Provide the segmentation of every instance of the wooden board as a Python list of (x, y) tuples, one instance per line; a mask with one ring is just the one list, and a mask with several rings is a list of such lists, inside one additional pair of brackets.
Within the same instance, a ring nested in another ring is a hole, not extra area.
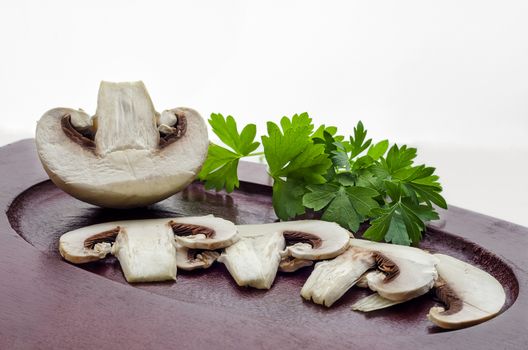
[(262, 166), (245, 162), (241, 166), (242, 188), (229, 195), (206, 191), (198, 182), (171, 198), (148, 208), (124, 211), (98, 208), (76, 200), (55, 187), (47, 178), (38, 161), (32, 139), (0, 148), (0, 169), (2, 173), (0, 204), (6, 213), (0, 217), (0, 332), (0, 348), (164, 348), (168, 347), (187, 348), (319, 348), (329, 346), (336, 348), (368, 347), (374, 349), (415, 348), (523, 348), (527, 341), (528, 299), (525, 289), (528, 280), (527, 265), (528, 229), (453, 207), (442, 213), (442, 225), (430, 227), (422, 244), (423, 248), (449, 254), (470, 262), (490, 272), (504, 285), (508, 301), (501, 315), (481, 325), (452, 332), (445, 332), (432, 325), (425, 317), (429, 308), (437, 303), (431, 294), (392, 308), (366, 315), (349, 310), (351, 303), (369, 292), (354, 288), (330, 310), (302, 300), (298, 294), (312, 268), (308, 268), (293, 274), (279, 274), (272, 289), (265, 291), (237, 287), (223, 265), (217, 264), (207, 271), (178, 272), (178, 283), (163, 283), (128, 285), (124, 280), (118, 263), (112, 258), (80, 267), (68, 264), (58, 256), (57, 243), (61, 233), (90, 224), (123, 219), (212, 214), (231, 220), (238, 224), (272, 222), (276, 220), (271, 204), (269, 181)]

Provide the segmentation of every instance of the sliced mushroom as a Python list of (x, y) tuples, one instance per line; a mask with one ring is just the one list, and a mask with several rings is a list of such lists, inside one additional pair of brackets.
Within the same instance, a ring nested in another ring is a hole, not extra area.
[(312, 266), (314, 261), (310, 260), (294, 258), (289, 256), (286, 256), (281, 259), (279, 266), (279, 271), (284, 272), (294, 272), (304, 267)]
[[(202, 217), (197, 217), (118, 221), (88, 226), (63, 234), (60, 239), (59, 249), (62, 256), (67, 260), (76, 264), (94, 261), (105, 258), (108, 253), (114, 254), (120, 262), (125, 276), (129, 282), (149, 281), (171, 279), (176, 279), (176, 245), (175, 238), (179, 242), (190, 242), (191, 248), (207, 248), (224, 247), (237, 239), (235, 225), (226, 220), (209, 215)], [(179, 249), (185, 251), (185, 261), (180, 261), (182, 268), (188, 269), (201, 267), (205, 268), (211, 265), (219, 254), (215, 252), (201, 252), (191, 251), (186, 246)], [(168, 242), (166, 237), (170, 237), (170, 246)], [(193, 253), (193, 259), (189, 258)]]
[(129, 224), (122, 228), (115, 241), (112, 247), (112, 253), (116, 256), (120, 263), (124, 276), (129, 283), (138, 282), (150, 282), (157, 281), (176, 280), (176, 273), (177, 269), (176, 260), (176, 252), (173, 233), (171, 227), (167, 225), (165, 220), (150, 221), (146, 220), (135, 224)]
[(286, 241), (287, 247), (283, 255), (306, 260), (320, 260), (333, 258), (344, 252), (348, 246), (348, 242), (352, 234), (337, 224), (332, 222), (317, 220), (301, 220), (295, 221), (275, 223), (266, 225), (274, 225), (261, 229), (276, 229), (281, 230)]
[(159, 119), (165, 126), (162, 134), (158, 129), (158, 116), (146, 89), (142, 82), (124, 83), (101, 82), (96, 115), (92, 118), (82, 111), (65, 108), (56, 108), (45, 113), (38, 123), (36, 133), (36, 143), (39, 157), (51, 180), (60, 188), (75, 197), (86, 202), (105, 207), (125, 208), (143, 206), (157, 202), (177, 192), (192, 182), (204, 162), (209, 144), (205, 122), (197, 112), (188, 108), (178, 108), (163, 112)]
[(314, 260), (334, 257), (345, 251), (351, 233), (334, 223), (315, 220), (300, 220), (295, 221), (253, 225), (241, 225), (237, 226), (241, 240), (225, 250), (218, 261), (223, 262), (239, 285), (265, 289), (270, 289), (274, 279), (281, 260), (285, 269), (296, 269), (309, 263), (302, 260)]
[(351, 247), (342, 254), (332, 260), (318, 262), (313, 271), (303, 286), (301, 291), (301, 295), (304, 299), (313, 301), (314, 303), (323, 305), (329, 307), (332, 305), (340, 298), (361, 278), (364, 273), (375, 265), (375, 258), (371, 252), (360, 248)]
[(238, 240), (237, 232), (237, 228), (232, 222), (210, 215), (205, 216), (187, 217), (170, 219), (169, 224), (172, 228), (177, 243), (185, 247), (194, 249), (215, 250), (229, 246)]
[(376, 260), (376, 264), (378, 271), (366, 275), (367, 282), (370, 289), (377, 292), (380, 296), (393, 301), (402, 301), (409, 300), (424, 294), (432, 288), (438, 276), (436, 269), (438, 259), (432, 255), (420, 249), (416, 248), (391, 244), (373, 242), (359, 239), (354, 239), (349, 241), (351, 246), (364, 249), (371, 252)]
[(357, 311), (365, 312), (369, 312), (386, 308), (405, 302), (405, 300), (399, 301), (394, 301), (381, 297), (378, 293), (374, 293), (370, 295), (359, 300), (352, 305), (352, 310)]
[[(332, 260), (318, 263), (303, 287), (301, 294), (303, 298), (329, 307), (342, 296), (346, 291), (359, 282), (377, 292), (381, 297), (394, 301), (402, 302), (426, 293), (433, 285), (437, 277), (435, 266), (437, 260), (430, 254), (419, 249), (373, 242), (357, 239), (351, 239), (349, 243), (351, 247), (343, 254)], [(377, 268), (377, 270), (366, 273), (369, 269)]]
[(441, 328), (450, 329), (458, 329), (478, 324), (487, 320), (498, 314), (504, 305), (506, 297), (503, 287), (495, 278), (486, 272), (460, 260), (443, 254), (434, 254), (439, 261), (437, 268), (440, 277), (435, 287), (437, 295), (447, 307), (434, 307), (429, 310), (428, 319)]
[(89, 226), (68, 232), (62, 235), (59, 240), (59, 252), (64, 259), (75, 264), (81, 264), (99, 260), (105, 258), (111, 251), (111, 247), (117, 236), (121, 230), (119, 223), (107, 223)]
[(281, 231), (269, 232), (255, 232), (252, 227), (257, 225), (237, 225), (240, 240), (226, 248), (218, 259), (218, 261), (224, 264), (237, 284), (240, 286), (247, 286), (259, 289), (270, 289), (275, 278), (281, 258), (280, 252), (285, 246), (285, 241)]
[(178, 269), (186, 270), (188, 271), (198, 269), (204, 269), (208, 268), (217, 260), (220, 255), (217, 251), (194, 249), (188, 248), (176, 243), (176, 261)]

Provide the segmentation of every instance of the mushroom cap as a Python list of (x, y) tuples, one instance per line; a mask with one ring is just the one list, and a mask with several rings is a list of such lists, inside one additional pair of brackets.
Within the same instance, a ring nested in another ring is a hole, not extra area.
[[(188, 217), (183, 217), (171, 219), (172, 224), (175, 234), (175, 239), (177, 243), (185, 247), (195, 249), (213, 250), (227, 247), (238, 241), (237, 227), (230, 221), (210, 215), (206, 216)], [(179, 232), (185, 235), (179, 235)]]
[(373, 242), (359, 239), (354, 239), (349, 241), (351, 246), (365, 249), (374, 252), (379, 264), (380, 260), (383, 265), (383, 259), (388, 259), (392, 265), (393, 262), (397, 267), (397, 273), (390, 277), (381, 271), (367, 274), (366, 276), (369, 288), (378, 292), (379, 295), (389, 300), (396, 301), (408, 300), (424, 294), (432, 288), (438, 276), (435, 266), (439, 260), (432, 255), (418, 248), (382, 243)]
[[(186, 117), (186, 131), (181, 138), (160, 149), (157, 145), (159, 138), (155, 119), (156, 113), (142, 82), (121, 84), (102, 83), (98, 103), (98, 130), (95, 135), (96, 149), (85, 147), (71, 140), (61, 128), (61, 120), (65, 115), (79, 114), (76, 110), (65, 108), (55, 108), (45, 113), (38, 122), (36, 132), (36, 142), (38, 154), (45, 170), (53, 182), (61, 189), (80, 200), (103, 207), (124, 208), (145, 206), (159, 201), (168, 197), (182, 189), (194, 180), (206, 157), (209, 144), (206, 125), (202, 117), (194, 110), (187, 108), (178, 108), (171, 110)], [(111, 114), (105, 106), (111, 105), (108, 94), (101, 93), (103, 86), (110, 90), (123, 89), (122, 95), (132, 94), (135, 98), (127, 100), (121, 96), (122, 105), (134, 111), (127, 123), (135, 123), (138, 115), (142, 116), (142, 127), (133, 132), (127, 132), (127, 124), (120, 126), (123, 131), (114, 125), (108, 126), (113, 120), (103, 121), (101, 114)], [(105, 127), (117, 129), (115, 133), (122, 137), (125, 145), (111, 143), (116, 136), (102, 131)], [(143, 139), (151, 141), (142, 143)]]
[(296, 221), (290, 221), (256, 225), (238, 225), (240, 235), (249, 234), (268, 234), (274, 232), (280, 232), (284, 235), (287, 244), (293, 242), (294, 244), (287, 246), (283, 255), (291, 256), (295, 258), (307, 260), (316, 260), (329, 259), (337, 256), (342, 253), (347, 249), (349, 240), (352, 234), (348, 231), (337, 224), (332, 222), (317, 220), (300, 220)]
[(437, 268), (442, 283), (446, 284), (451, 291), (447, 293), (437, 293), (449, 307), (447, 310), (442, 307), (434, 307), (430, 309), (428, 317), (432, 322), (442, 328), (449, 329), (456, 329), (466, 327), (480, 323), (493, 317), (500, 312), (506, 300), (506, 296), (502, 285), (492, 276), (486, 272), (469, 264), (447, 255), (441, 254), (433, 254), (439, 261)]

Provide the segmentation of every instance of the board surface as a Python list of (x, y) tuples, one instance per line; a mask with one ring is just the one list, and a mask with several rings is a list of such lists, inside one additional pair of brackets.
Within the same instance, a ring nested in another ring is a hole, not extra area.
[[(350, 311), (350, 304), (369, 292), (355, 287), (330, 309), (303, 301), (298, 294), (312, 268), (307, 268), (292, 274), (279, 274), (272, 289), (265, 291), (237, 287), (222, 264), (215, 264), (211, 269), (191, 272), (178, 271), (178, 282), (128, 285), (123, 277), (118, 262), (112, 259), (75, 267), (61, 259), (57, 251), (58, 239), (64, 232), (87, 225), (114, 220), (213, 214), (239, 224), (272, 222), (276, 220), (271, 204), (269, 181), (262, 166), (244, 162), (241, 166), (242, 188), (230, 194), (206, 191), (200, 183), (193, 184), (179, 194), (147, 208), (126, 211), (102, 209), (76, 200), (54, 186), (41, 170), (32, 141), (27, 140), (0, 149), (0, 165), (3, 177), (0, 201), (6, 214), (0, 219), (0, 276), (4, 281), (0, 287), (0, 347), (24, 347), (130, 348), (179, 346), (189, 348), (254, 348), (291, 347), (318, 348), (330, 345), (340, 349), (355, 346), (384, 349), (402, 344), (403, 348), (418, 346), (430, 348), (489, 348), (493, 345), (499, 348), (522, 348), (526, 341), (527, 313), (526, 280), (528, 229), (454, 207), (442, 212), (442, 224), (429, 228), (420, 247), (435, 252), (442, 252), (472, 263), (494, 275), (506, 288), (507, 302), (501, 315), (480, 325), (457, 331), (445, 332), (432, 325), (425, 317), (430, 307), (438, 304), (430, 293), (407, 303), (369, 314)], [(87, 336), (87, 331), (98, 335)]]

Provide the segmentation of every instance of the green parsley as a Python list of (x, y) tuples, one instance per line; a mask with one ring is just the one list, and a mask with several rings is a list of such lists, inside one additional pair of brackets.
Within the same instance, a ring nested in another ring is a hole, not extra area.
[(413, 164), (418, 150), (406, 146), (390, 145), (388, 139), (375, 143), (367, 137), (367, 133), (361, 121), (356, 124), (353, 135), (347, 139), (338, 133), (337, 127), (321, 125), (316, 129), (306, 112), (289, 118), (284, 116), (279, 123), (267, 122), (267, 134), (261, 137), (263, 152), (254, 152), (261, 144), (255, 140), (257, 127), (253, 124), (246, 125), (240, 133), (233, 117), (224, 118), (221, 114), (212, 114), (209, 122), (214, 132), (223, 143), (224, 147), (212, 143), (209, 148), (208, 155), (199, 177), (208, 189), (232, 191), (240, 185), (237, 173), (240, 158), (264, 154), (273, 181), (273, 207), (278, 217), (283, 220), (292, 219), (311, 210), (320, 213), (322, 220), (333, 221), (354, 232), (358, 231), (362, 222), (370, 224), (363, 237), (368, 239), (404, 245), (417, 245), (428, 221), (438, 219), (438, 214), (433, 205), (447, 209), (446, 201), (440, 194), (442, 189), (432, 167)]

